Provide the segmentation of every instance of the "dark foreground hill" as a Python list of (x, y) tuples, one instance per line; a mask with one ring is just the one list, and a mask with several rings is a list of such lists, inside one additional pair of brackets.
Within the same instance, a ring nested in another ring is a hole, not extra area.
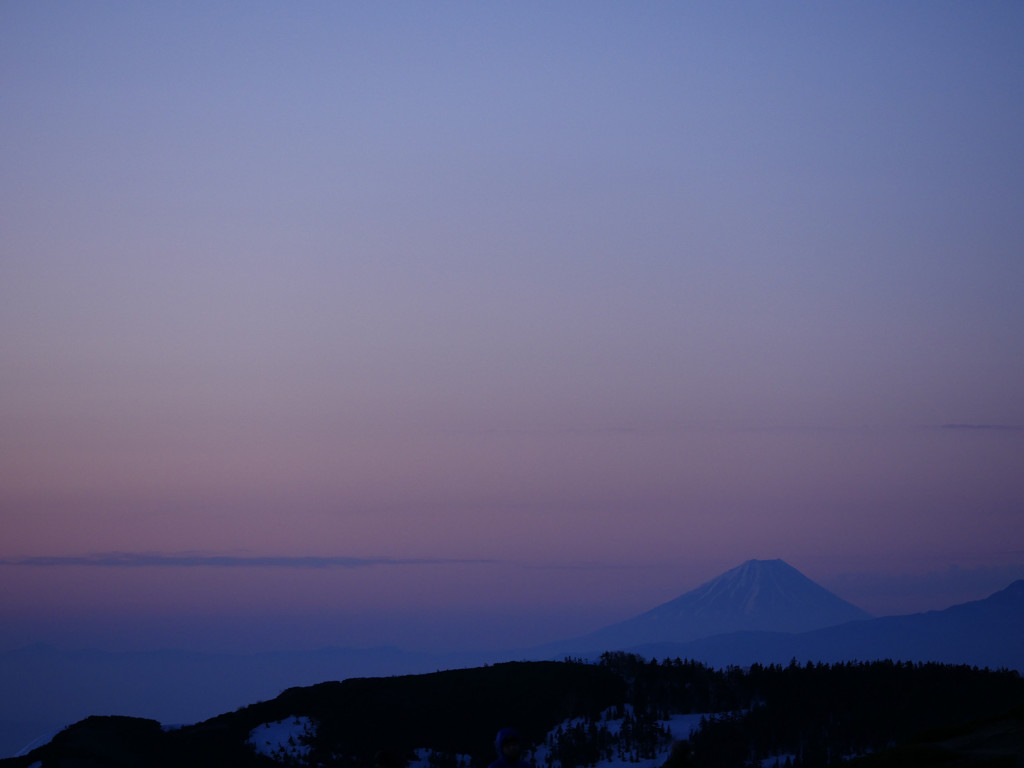
[(335, 764), (342, 753), (349, 762), (369, 766), (373, 754), (382, 748), (407, 757), (415, 748), (427, 748), (446, 753), (467, 753), (490, 758), (494, 733), (507, 723), (515, 722), (526, 739), (540, 739), (556, 724), (570, 717), (595, 715), (624, 697), (624, 683), (610, 669), (591, 665), (547, 662), (508, 664), (403, 677), (357, 678), (286, 690), (279, 696), (194, 725), (166, 731), (156, 721), (123, 717), (91, 717), (59, 733), (50, 743), (21, 758), (0, 759), (0, 766), (30, 765), (40, 759), (44, 765), (107, 766), (273, 766), (273, 760), (256, 754), (249, 744), (250, 733), (258, 727), (295, 717), (312, 719), (318, 726), (308, 765)]
[(365, 648), (325, 648), (316, 650), (243, 653), (222, 653), (163, 650), (119, 652), (57, 648), (40, 644), (20, 649), (0, 651), (0, 692), (18, 691), (17, 699), (8, 695), (0, 697), (0, 758), (12, 755), (33, 741), (96, 713), (119, 713), (171, 723), (195, 723), (254, 702), (273, 698), (288, 688), (347, 678), (421, 674), (441, 669), (466, 668), (499, 661), (516, 660), (521, 656), (494, 657), (494, 653), (435, 653), (407, 651), (391, 647)]
[[(606, 654), (598, 665), (578, 662), (522, 662), (404, 677), (355, 679), (287, 690), (278, 697), (180, 729), (164, 730), (157, 721), (120, 717), (90, 717), (63, 731), (48, 744), (23, 757), (0, 760), (1, 768), (134, 768), (316, 766), (370, 767), (374, 752), (387, 748), (401, 766), (415, 759), (415, 750), (430, 749), (429, 768), (482, 768), (493, 760), (492, 738), (499, 728), (514, 724), (533, 747), (536, 768), (585, 768), (598, 762), (659, 764), (667, 759), (676, 766), (735, 768), (778, 758), (804, 768), (837, 764), (851, 755), (878, 754), (926, 729), (959, 729), (962, 723), (1000, 716), (1024, 704), (1024, 683), (1018, 673), (939, 665), (884, 662), (825, 665), (778, 665), (718, 670), (680, 659), (654, 662), (626, 654)], [(260, 748), (265, 733), (288, 721), (305, 725), (291, 740), (291, 749), (271, 754)], [(667, 725), (674, 715), (705, 712), (700, 729), (673, 748)], [(1012, 744), (1001, 747), (1007, 755), (1020, 744)]]
[(909, 765), (918, 768), (1024, 768), (1024, 705), (1010, 712), (969, 722), (952, 727), (932, 729), (917, 734), (905, 743), (849, 762), (847, 768), (905, 768)]

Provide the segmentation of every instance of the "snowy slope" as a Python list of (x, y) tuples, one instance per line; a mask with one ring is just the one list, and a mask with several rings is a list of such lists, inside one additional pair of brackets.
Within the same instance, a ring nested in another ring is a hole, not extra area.
[[(660, 768), (665, 762), (671, 752), (672, 744), (677, 741), (688, 739), (693, 732), (699, 729), (702, 718), (715, 716), (710, 714), (678, 714), (658, 723), (669, 731), (671, 739), (659, 748), (653, 757), (641, 758), (613, 758), (599, 761), (593, 764), (592, 768)], [(549, 748), (542, 744), (525, 757), (536, 768), (542, 768), (549, 764)], [(617, 733), (623, 721), (611, 719), (602, 723), (613, 733)], [(558, 727), (566, 730), (574, 721), (567, 721)], [(552, 768), (561, 768), (556, 760)]]
[(738, 631), (800, 632), (871, 618), (867, 613), (825, 589), (782, 560), (750, 560), (683, 595), (629, 620), (604, 628), (582, 638), (558, 644), (558, 652), (581, 653), (626, 649), (650, 643), (681, 642)]
[(316, 733), (316, 724), (308, 717), (293, 716), (283, 720), (261, 724), (250, 732), (248, 742), (256, 752), (279, 762), (288, 763), (299, 762), (309, 754), (310, 750), (307, 742)]
[[(306, 717), (292, 716), (283, 720), (264, 723), (251, 730), (248, 741), (255, 751), (282, 765), (297, 766), (307, 765), (310, 750), (307, 745), (316, 735), (317, 723)], [(659, 768), (665, 761), (670, 753), (673, 742), (689, 738), (692, 732), (699, 728), (702, 718), (715, 716), (702, 714), (681, 714), (658, 723), (668, 730), (670, 737), (653, 756), (642, 758), (613, 758), (596, 762), (591, 768)], [(559, 729), (566, 730), (574, 726), (575, 720), (564, 721), (544, 742), (525, 754), (524, 758), (536, 768), (560, 768), (558, 761), (551, 761), (548, 743)], [(421, 748), (415, 750), (416, 756), (406, 768), (431, 768), (435, 755), (431, 749)], [(606, 718), (601, 722), (612, 734), (619, 734), (623, 720)], [(454, 755), (454, 765), (467, 767), (471, 762), (470, 755)]]

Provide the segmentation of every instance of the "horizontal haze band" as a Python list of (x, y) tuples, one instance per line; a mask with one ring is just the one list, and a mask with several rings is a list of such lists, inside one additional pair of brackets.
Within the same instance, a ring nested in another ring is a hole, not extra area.
[(218, 555), (180, 555), (121, 553), (116, 552), (91, 555), (67, 556), (42, 556), (15, 558), (0, 558), (0, 565), (45, 567), (64, 566), (109, 567), (198, 567), (315, 569), (334, 568), (359, 568), (386, 565), (426, 565), (481, 564), (495, 562), (487, 559), (400, 558), (317, 557), (313, 556), (240, 556)]

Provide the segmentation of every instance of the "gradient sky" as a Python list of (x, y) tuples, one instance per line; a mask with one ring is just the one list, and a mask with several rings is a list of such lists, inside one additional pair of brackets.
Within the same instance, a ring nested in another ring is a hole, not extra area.
[(414, 3), (2, 3), (0, 17), (0, 646), (40, 641), (116, 647), (340, 644), (513, 645), (581, 633), (664, 602), (749, 558), (780, 558), (872, 613), (921, 611), (985, 596), (1024, 575), (1024, 12), (1021, 2), (929, 2), (742, 3), (578, 2)]

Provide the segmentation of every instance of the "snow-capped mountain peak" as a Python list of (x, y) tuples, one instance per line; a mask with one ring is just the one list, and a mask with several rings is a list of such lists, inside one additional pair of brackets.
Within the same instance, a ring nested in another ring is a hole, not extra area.
[(771, 560), (750, 560), (672, 600), (629, 620), (604, 628), (575, 642), (581, 650), (622, 649), (650, 643), (685, 641), (738, 631), (802, 632), (857, 620), (868, 619), (870, 615), (820, 586), (781, 559)]
[[(852, 613), (848, 608), (855, 608), (808, 578), (781, 559), (769, 560), (749, 560), (658, 609), (672, 606), (677, 610), (691, 609), (701, 613), (722, 615), (745, 616), (758, 623), (779, 624), (780, 614), (793, 614), (793, 624), (820, 624), (821, 620), (834, 623), (831, 616), (814, 618), (824, 612), (838, 610), (844, 620), (869, 617), (857, 608)], [(782, 631), (802, 631), (798, 626)], [(746, 629), (763, 629), (767, 627), (742, 627)]]

